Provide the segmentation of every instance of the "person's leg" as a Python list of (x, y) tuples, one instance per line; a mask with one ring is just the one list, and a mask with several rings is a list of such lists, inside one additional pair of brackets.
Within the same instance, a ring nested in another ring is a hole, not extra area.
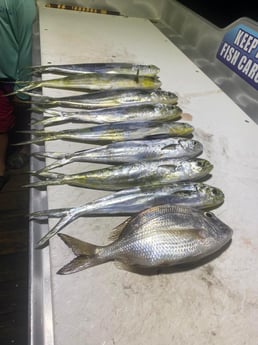
[[(5, 173), (6, 171), (6, 157), (8, 145), (8, 134), (9, 130), (13, 127), (15, 122), (15, 118), (13, 112), (13, 108), (11, 100), (7, 97), (5, 96), (6, 92), (3, 88), (1, 90), (0, 88), (0, 191), (6, 182), (7, 178)], [(2, 84), (2, 88), (5, 85), (3, 84)]]
[(5, 170), (6, 166), (5, 163), (6, 159), (6, 155), (8, 144), (8, 134), (6, 133), (0, 133), (0, 176), (4, 176), (5, 174)]

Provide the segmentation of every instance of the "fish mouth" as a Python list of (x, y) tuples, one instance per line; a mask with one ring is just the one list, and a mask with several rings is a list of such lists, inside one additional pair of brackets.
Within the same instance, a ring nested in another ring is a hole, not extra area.
[(211, 163), (207, 161), (208, 162), (204, 162), (203, 166), (205, 171), (206, 171), (207, 174), (209, 174), (212, 170), (214, 167), (212, 163), (211, 165)]
[(204, 212), (204, 214), (207, 218), (207, 220), (211, 226), (213, 230), (213, 235), (215, 239), (220, 241), (222, 246), (224, 244), (225, 244), (230, 240), (231, 240), (233, 234), (233, 230), (225, 223), (217, 217), (216, 217), (214, 213), (209, 211)]
[(195, 168), (196, 172), (204, 173), (203, 174), (204, 176), (209, 175), (209, 174), (212, 170), (214, 166), (209, 161), (202, 159), (196, 159), (195, 164)]

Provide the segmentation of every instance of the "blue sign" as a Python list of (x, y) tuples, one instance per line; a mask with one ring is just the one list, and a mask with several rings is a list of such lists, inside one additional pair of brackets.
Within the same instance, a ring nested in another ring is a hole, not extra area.
[(216, 57), (227, 66), (245, 80), (257, 90), (258, 90), (258, 32), (244, 25), (239, 24), (235, 27), (226, 33), (220, 46), (217, 53)]

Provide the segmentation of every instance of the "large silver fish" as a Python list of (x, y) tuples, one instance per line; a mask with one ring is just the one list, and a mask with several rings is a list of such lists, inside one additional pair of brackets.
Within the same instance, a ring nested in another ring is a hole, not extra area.
[(63, 140), (88, 143), (103, 144), (120, 141), (143, 139), (161, 136), (173, 137), (184, 136), (188, 136), (193, 132), (194, 128), (190, 124), (182, 122), (174, 122), (171, 121), (159, 123), (153, 122), (117, 123), (111, 124), (99, 125), (83, 128), (54, 131), (35, 130), (29, 131), (22, 131), (25, 133), (29, 133), (33, 135), (33, 139), (15, 144), (16, 145), (21, 145), (33, 143), (38, 143), (46, 141), (58, 140), (62, 139)]
[(231, 240), (233, 232), (231, 228), (212, 213), (199, 210), (186, 206), (182, 206), (166, 204), (149, 208), (139, 213), (116, 228), (112, 236), (113, 242), (104, 246), (97, 246), (63, 234), (58, 234), (66, 245), (71, 248), (76, 257), (57, 272), (59, 274), (70, 274), (98, 265), (111, 261), (115, 261), (120, 263), (130, 269), (141, 268), (158, 268), (178, 265), (184, 263), (191, 263), (196, 262), (213, 254), (224, 247)]
[(146, 104), (154, 104), (158, 103), (165, 104), (175, 104), (178, 102), (178, 98), (176, 94), (171, 92), (158, 89), (159, 90), (150, 90), (131, 89), (127, 90), (118, 90), (100, 91), (79, 95), (58, 98), (56, 97), (51, 97), (40, 95), (36, 93), (26, 93), (33, 98), (30, 102), (37, 106), (50, 107), (80, 108), (85, 109), (102, 108), (127, 105)]
[(158, 104), (138, 104), (140, 105), (121, 106), (117, 107), (87, 110), (72, 110), (68, 111), (58, 110), (47, 110), (44, 112), (44, 116), (49, 117), (41, 120), (34, 121), (33, 125), (41, 125), (46, 126), (69, 122), (80, 123), (89, 123), (104, 124), (122, 122), (137, 122), (156, 121), (160, 122), (165, 121), (172, 121), (181, 119), (182, 109), (176, 105)]
[(26, 82), (27, 81), (18, 82), (18, 84), (26, 85), (24, 86), (9, 94), (9, 95), (13, 95), (21, 92), (25, 92), (44, 87), (51, 88), (86, 92), (90, 92), (94, 91), (136, 89), (153, 90), (157, 89), (161, 87), (161, 83), (158, 77), (137, 76), (122, 74), (124, 75), (108, 74), (103, 74), (91, 73), (89, 74), (74, 74), (64, 77), (59, 78), (38, 80)]
[(199, 156), (203, 151), (203, 145), (198, 141), (181, 137), (176, 138), (172, 138), (161, 138), (142, 140), (136, 140), (117, 142), (71, 153), (39, 152), (33, 153), (33, 156), (41, 159), (46, 157), (58, 160), (43, 168), (41, 171), (47, 171), (75, 162), (91, 162), (109, 164), (118, 164), (141, 161), (142, 160), (164, 159), (171, 158), (190, 158)]
[(190, 160), (180, 159), (170, 159), (143, 161), (108, 167), (80, 173), (67, 175), (53, 172), (54, 173), (48, 172), (32, 173), (36, 176), (47, 180), (32, 183), (25, 186), (39, 188), (52, 185), (63, 185), (65, 184), (73, 186), (93, 189), (108, 190), (119, 190), (137, 186), (153, 186), (169, 184), (176, 182), (199, 180), (207, 176), (214, 166), (207, 160), (199, 158), (188, 159)]
[(150, 187), (136, 187), (129, 189), (120, 191), (87, 203), (81, 206), (77, 207), (62, 209), (55, 209), (35, 212), (30, 215), (31, 219), (52, 218), (61, 218), (57, 223), (38, 243), (38, 247), (44, 246), (48, 241), (52, 237), (66, 226), (80, 217), (101, 216), (126, 216), (135, 214), (145, 209), (153, 206), (168, 203), (189, 206), (202, 209), (213, 209), (224, 203), (224, 194), (220, 189), (200, 182), (191, 183), (186, 182), (184, 183), (175, 183), (171, 185)]
[(63, 75), (82, 73), (88, 74), (89, 73), (97, 73), (120, 74), (128, 74), (136, 76), (154, 76), (158, 74), (160, 70), (157, 66), (150, 64), (141, 64), (118, 62), (107, 62), (103, 63), (86, 63), (70, 64), (42, 65), (27, 67), (26, 69), (30, 70), (31, 73), (35, 75), (44, 73), (65, 74)]

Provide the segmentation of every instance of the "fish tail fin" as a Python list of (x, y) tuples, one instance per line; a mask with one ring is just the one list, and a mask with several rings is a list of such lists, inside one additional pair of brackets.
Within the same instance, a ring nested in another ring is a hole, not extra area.
[[(44, 117), (50, 117), (61, 116), (61, 112), (53, 109), (48, 109), (45, 105), (44, 107), (44, 103), (40, 102), (37, 102), (32, 101), (32, 102), (28, 101), (28, 103), (32, 103), (33, 102), (33, 106), (29, 109), (33, 112), (36, 113), (44, 113)], [(25, 92), (24, 92), (24, 94), (30, 94)]]
[(73, 253), (77, 256), (82, 256), (80, 255), (88, 256), (92, 256), (96, 255), (96, 252), (99, 247), (95, 245), (78, 239), (68, 235), (64, 234), (58, 234), (58, 235), (68, 247), (72, 249)]
[[(46, 99), (50, 97), (44, 96), (40, 93), (36, 92), (31, 92), (27, 91), (29, 92), (24, 92), (24, 94), (28, 95), (28, 96), (37, 98), (37, 102), (38, 101), (42, 99)], [(34, 100), (28, 100), (28, 103), (34, 103)]]
[(22, 84), (26, 84), (26, 85), (17, 89), (16, 89), (12, 92), (8, 94), (7, 95), (7, 96), (16, 95), (16, 94), (26, 92), (32, 90), (36, 88), (41, 87), (41, 81), (28, 81), (26, 82), (15, 82), (16, 85)]
[(12, 146), (21, 146), (31, 144), (37, 144), (41, 142), (46, 141), (45, 137), (43, 136), (41, 137), (34, 138), (30, 140), (29, 140), (16, 143), (12, 144)]
[(28, 103), (33, 103), (33, 106), (34, 104), (36, 109), (38, 107), (42, 110), (40, 111), (46, 110), (50, 107), (53, 107), (55, 104), (55, 99), (51, 97), (46, 96), (39, 92), (33, 92), (25, 91), (22, 93), (31, 97), (32, 98), (26, 101)]
[(70, 208), (61, 208), (59, 209), (50, 209), (38, 211), (32, 212), (29, 215), (30, 219), (39, 219), (43, 218), (43, 219), (47, 217), (48, 218), (58, 218), (67, 216), (70, 210)]
[(29, 140), (12, 144), (12, 146), (21, 146), (27, 144), (36, 144), (41, 142), (54, 140), (58, 139), (60, 135), (59, 134), (58, 132), (49, 132), (42, 130), (30, 130), (26, 131), (17, 131), (17, 133), (26, 133), (34, 136), (36, 137)]
[(98, 259), (97, 250), (98, 252), (99, 247), (95, 245), (85, 242), (64, 234), (59, 234), (59, 236), (69, 248), (71, 248), (73, 252), (77, 257), (61, 268), (57, 273), (63, 275), (67, 274), (71, 274), (85, 269), (91, 267), (92, 267), (104, 262)]
[(42, 109), (44, 112), (44, 117), (56, 117), (56, 116), (60, 117), (66, 114), (65, 112), (52, 109), (47, 109), (39, 108)]
[(54, 227), (44, 236), (38, 241), (37, 246), (38, 249), (41, 248), (45, 247), (51, 238), (60, 231), (68, 224), (73, 220), (74, 220), (74, 218), (66, 212), (67, 215), (60, 219)]
[(45, 152), (36, 152), (31, 155), (36, 158), (41, 159), (48, 158), (55, 159), (57, 160), (52, 163), (39, 170), (38, 169), (38, 173), (42, 175), (44, 172), (44, 174), (50, 172), (48, 171), (65, 165), (73, 161), (73, 159), (65, 156), (67, 156), (67, 154), (65, 153)]
[(67, 154), (66, 153), (58, 152), (33, 152), (31, 155), (36, 158), (42, 159), (46, 158), (57, 159), (63, 159), (65, 158)]
[(63, 178), (59, 178), (61, 179), (50, 179), (48, 180), (35, 182), (23, 185), (22, 187), (25, 188), (40, 188), (49, 186), (54, 185), (61, 185), (65, 183)]
[(73, 161), (72, 159), (64, 158), (59, 160), (58, 160), (46, 166), (42, 169), (39, 171), (42, 173), (49, 172), (49, 170), (50, 170), (61, 167), (67, 164), (72, 162)]
[(43, 113), (45, 113), (44, 114), (43, 118), (39, 119), (32, 119), (32, 125), (38, 125), (42, 126), (53, 125), (59, 123), (61, 123), (66, 121), (68, 120), (64, 118), (61, 112), (55, 110), (42, 108), (42, 107), (35, 106), (32, 108), (32, 112)]
[(41, 72), (45, 69), (39, 65), (40, 66), (29, 66), (23, 67), (23, 71), (24, 70), (28, 73), (32, 75), (38, 76), (37, 75), (41, 74)]
[[(43, 113), (45, 110), (45, 108), (43, 108), (37, 105), (35, 105), (35, 102), (31, 108), (30, 107), (31, 112), (36, 113)], [(24, 93), (27, 94), (29, 93)]]
[(79, 256), (74, 259), (67, 264), (63, 266), (60, 270), (57, 271), (57, 274), (63, 275), (72, 274), (83, 270), (97, 265), (99, 264), (101, 264), (92, 258), (87, 256)]
[(39, 178), (52, 179), (60, 179), (64, 177), (65, 175), (61, 173), (53, 172), (42, 171), (41, 169), (36, 171), (34, 170), (30, 171), (29, 173), (34, 176), (41, 177)]
[(42, 189), (40, 188), (46, 187), (52, 185), (54, 185), (59, 184), (55, 182), (57, 181), (40, 181), (38, 182), (26, 184), (21, 187), (26, 188), (37, 188)]
[(38, 120), (36, 120), (32, 121), (32, 125), (49, 126), (56, 124), (63, 123), (69, 120), (59, 116), (52, 116), (51, 114), (51, 117), (46, 118)]

